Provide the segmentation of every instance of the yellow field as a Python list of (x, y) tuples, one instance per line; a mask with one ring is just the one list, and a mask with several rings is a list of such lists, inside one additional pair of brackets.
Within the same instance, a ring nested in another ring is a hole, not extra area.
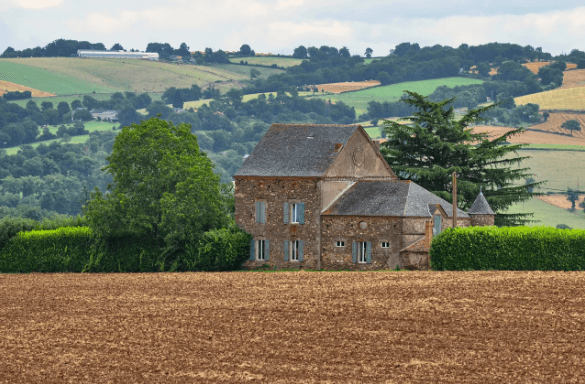
[(32, 88), (13, 83), (6, 81), (0, 80), (0, 96), (1, 96), (8, 92), (17, 91), (21, 92), (26, 91), (31, 91), (33, 97), (48, 97), (55, 96), (55, 94), (50, 93), (42, 91)]
[[(528, 130), (520, 134), (510, 137), (508, 141), (512, 144), (548, 144), (571, 145), (580, 145), (585, 147), (585, 136), (582, 132), (574, 131), (574, 137), (563, 136), (550, 133), (530, 131)], [(564, 121), (572, 119), (579, 120), (583, 127), (585, 127), (585, 115), (551, 114), (547, 122), (545, 123), (533, 126), (532, 128), (554, 132), (570, 134), (570, 131), (560, 127)], [(477, 133), (483, 132), (487, 132), (491, 139), (496, 138), (516, 128), (492, 126), (478, 126), (473, 128), (473, 131)]]
[(524, 105), (530, 103), (538, 104), (541, 109), (574, 109), (578, 110), (585, 109), (585, 87), (575, 87), (571, 88), (560, 88), (549, 91), (533, 94), (515, 98), (516, 105)]
[(585, 69), (575, 69), (577, 70), (566, 71), (564, 72), (563, 83), (561, 87), (562, 89), (567, 88), (581, 87), (585, 87)]
[[(545, 62), (534, 62), (521, 64), (524, 66), (533, 72), (533, 73), (538, 74), (539, 69), (542, 67), (548, 66), (552, 63), (547, 61)], [(574, 63), (568, 63), (565, 65), (567, 65), (566, 69), (574, 69), (578, 66)]]
[(374, 80), (368, 80), (370, 81), (354, 82), (346, 82), (323, 84), (317, 85), (319, 92), (343, 93), (343, 92), (354, 91), (372, 87), (382, 84), (378, 81)]

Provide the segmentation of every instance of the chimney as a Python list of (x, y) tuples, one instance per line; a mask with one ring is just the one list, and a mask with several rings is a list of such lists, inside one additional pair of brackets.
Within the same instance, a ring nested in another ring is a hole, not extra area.
[(335, 151), (336, 153), (340, 151), (343, 147), (343, 144), (341, 143), (335, 143)]
[(434, 221), (430, 220), (425, 222), (425, 233), (424, 248), (430, 248), (431, 241), (433, 236), (433, 222)]

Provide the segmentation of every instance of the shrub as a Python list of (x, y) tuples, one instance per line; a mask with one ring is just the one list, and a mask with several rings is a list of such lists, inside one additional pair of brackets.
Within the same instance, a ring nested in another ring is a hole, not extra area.
[(201, 271), (221, 271), (238, 269), (249, 256), (250, 242), (253, 237), (233, 225), (227, 229), (221, 229), (205, 232), (199, 242), (187, 245), (185, 254), (181, 257), (177, 259), (176, 264), (170, 270)]
[(0, 272), (24, 273), (33, 272), (81, 272), (89, 259), (87, 250), (91, 240), (91, 233), (88, 227), (64, 227), (53, 230), (36, 230), (25, 232), (20, 232), (9, 240), (0, 251)]
[(447, 229), (433, 240), (430, 251), (431, 267), (436, 270), (560, 270), (564, 271), (577, 270), (585, 270), (585, 230), (571, 230), (546, 227), (471, 227), (465, 228)]
[(83, 270), (85, 272), (149, 272), (164, 271), (164, 264), (159, 257), (162, 253), (164, 246), (151, 237), (131, 235), (115, 236), (104, 238), (99, 238), (95, 237), (88, 252), (88, 261)]

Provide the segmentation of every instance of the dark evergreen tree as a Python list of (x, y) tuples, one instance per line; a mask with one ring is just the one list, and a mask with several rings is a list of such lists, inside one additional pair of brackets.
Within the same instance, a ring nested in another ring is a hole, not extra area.
[(390, 121), (385, 121), (388, 141), (382, 144), (382, 152), (386, 160), (400, 179), (411, 180), (448, 201), (452, 201), (451, 190), (452, 172), (458, 172), (458, 207), (466, 211), (471, 206), (483, 186), (484, 195), (496, 213), (496, 225), (520, 225), (529, 221), (530, 214), (504, 214), (510, 205), (527, 200), (535, 194), (528, 192), (528, 188), (539, 186), (542, 182), (523, 184), (517, 182), (531, 176), (529, 168), (519, 168), (520, 163), (526, 158), (515, 154), (523, 145), (504, 145), (510, 136), (520, 133), (522, 129), (514, 130), (494, 139), (489, 139), (486, 133), (473, 133), (469, 126), (481, 120), (481, 114), (492, 107), (472, 109), (457, 121), (452, 104), (453, 98), (438, 102), (430, 102), (428, 98), (413, 92), (407, 92), (407, 96), (402, 101), (415, 108), (409, 124), (405, 125)]

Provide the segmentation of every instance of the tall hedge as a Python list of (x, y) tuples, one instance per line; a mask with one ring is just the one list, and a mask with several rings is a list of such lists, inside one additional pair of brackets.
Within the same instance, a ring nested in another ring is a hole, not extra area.
[(470, 227), (464, 228), (448, 229), (432, 240), (430, 252), (430, 260), (433, 270), (553, 270), (564, 271), (585, 270), (585, 230), (565, 230), (548, 227)]
[(151, 237), (127, 236), (100, 238), (94, 236), (88, 227), (63, 227), (52, 230), (31, 230), (36, 224), (31, 221), (15, 220), (5, 223), (5, 238), (0, 248), (0, 273), (59, 272), (133, 272), (218, 271), (238, 269), (247, 258), (249, 254), (250, 235), (232, 226), (228, 228), (205, 232), (198, 240), (187, 245), (187, 250), (179, 254), (165, 254), (165, 243)]
[(31, 272), (81, 272), (89, 259), (88, 249), (91, 241), (91, 230), (86, 227), (63, 227), (53, 230), (36, 230), (25, 232), (20, 232), (9, 240), (0, 251), (0, 272), (24, 273)]

